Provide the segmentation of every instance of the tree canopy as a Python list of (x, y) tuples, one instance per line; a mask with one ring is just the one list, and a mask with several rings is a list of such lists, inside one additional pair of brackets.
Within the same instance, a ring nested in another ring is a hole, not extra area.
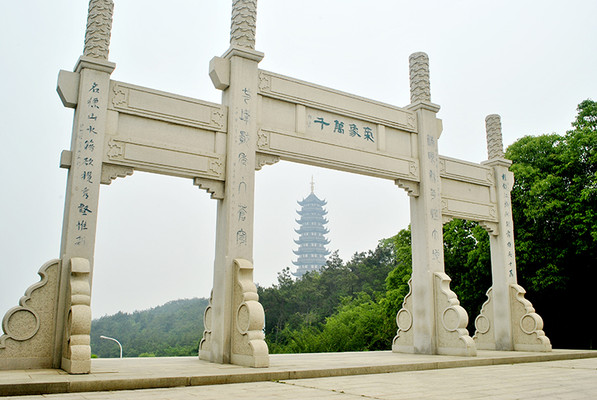
[(586, 305), (596, 304), (591, 295), (595, 281), (597, 264), (597, 102), (586, 100), (578, 105), (578, 115), (566, 135), (548, 134), (534, 137), (528, 136), (521, 138), (507, 149), (506, 157), (513, 161), (511, 169), (515, 176), (515, 183), (512, 193), (514, 227), (518, 273), (520, 283), (529, 293), (528, 297), (545, 320), (546, 324), (545, 330), (555, 346), (590, 348), (595, 346), (594, 319), (586, 315)]

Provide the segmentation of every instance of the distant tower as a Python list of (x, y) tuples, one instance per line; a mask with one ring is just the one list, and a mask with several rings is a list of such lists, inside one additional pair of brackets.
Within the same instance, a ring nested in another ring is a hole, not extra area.
[(296, 232), (300, 235), (298, 240), (294, 242), (299, 245), (299, 249), (293, 252), (299, 257), (293, 264), (297, 266), (297, 270), (293, 275), (300, 277), (307, 272), (317, 271), (326, 264), (326, 256), (331, 253), (324, 247), (330, 242), (323, 236), (330, 231), (324, 226), (329, 222), (324, 216), (328, 213), (323, 207), (328, 203), (324, 200), (320, 200), (314, 193), (314, 183), (312, 177), (311, 184), (311, 192), (308, 197), (297, 203), (301, 206), (301, 210), (296, 212), (300, 215), (300, 219), (296, 220), (300, 227)]

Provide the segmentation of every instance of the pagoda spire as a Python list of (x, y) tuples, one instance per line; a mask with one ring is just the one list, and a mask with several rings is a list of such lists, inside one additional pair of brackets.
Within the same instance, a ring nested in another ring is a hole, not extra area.
[(324, 216), (328, 213), (324, 208), (326, 201), (318, 198), (314, 193), (314, 180), (312, 175), (311, 184), (311, 193), (305, 198), (297, 203), (302, 207), (297, 213), (301, 218), (296, 220), (300, 227), (294, 231), (299, 234), (299, 239), (294, 241), (300, 247), (293, 252), (298, 256), (297, 260), (292, 263), (298, 267), (294, 275), (300, 277), (308, 272), (317, 271), (326, 264), (326, 257), (330, 254), (329, 250), (325, 247), (330, 241), (324, 236), (329, 232), (325, 225), (329, 222)]

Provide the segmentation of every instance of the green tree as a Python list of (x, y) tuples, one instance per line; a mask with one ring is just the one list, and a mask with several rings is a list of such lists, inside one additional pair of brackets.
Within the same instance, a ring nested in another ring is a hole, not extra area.
[(528, 297), (545, 321), (545, 329), (555, 347), (570, 347), (593, 348), (595, 344), (594, 322), (586, 318), (585, 306), (594, 303), (591, 295), (596, 277), (597, 256), (597, 103), (586, 99), (578, 107), (578, 115), (572, 124), (573, 128), (564, 135), (551, 134), (534, 137), (523, 137), (507, 149), (506, 156), (514, 162), (511, 168), (515, 176), (515, 183), (512, 193), (513, 213), (519, 282), (529, 292)]

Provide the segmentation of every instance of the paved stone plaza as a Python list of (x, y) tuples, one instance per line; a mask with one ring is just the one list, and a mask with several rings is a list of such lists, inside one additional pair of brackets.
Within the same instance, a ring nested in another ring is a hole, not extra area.
[[(168, 358), (104, 359), (93, 360), (91, 375), (71, 375), (59, 370), (0, 371), (0, 395), (34, 392), (55, 394), (40, 394), (0, 398), (25, 399), (172, 399), (232, 399), (240, 397), (251, 399), (467, 399), (597, 399), (597, 352), (555, 350), (547, 353), (481, 351), (477, 357), (396, 354), (391, 352), (331, 353), (288, 355), (272, 355), (272, 367), (263, 369), (208, 363), (193, 357)], [(148, 388), (131, 390), (125, 388)]]

